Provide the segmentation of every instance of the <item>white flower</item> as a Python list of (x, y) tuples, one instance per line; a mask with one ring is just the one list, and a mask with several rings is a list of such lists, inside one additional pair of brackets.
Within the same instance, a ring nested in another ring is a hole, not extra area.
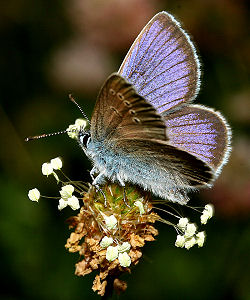
[(134, 202), (134, 205), (138, 207), (139, 209), (140, 215), (144, 214), (145, 212), (143, 204), (140, 200), (138, 200)]
[(51, 164), (49, 163), (43, 163), (42, 166), (42, 174), (47, 176), (52, 174), (53, 172), (53, 168)]
[(118, 259), (121, 266), (124, 267), (129, 267), (131, 263), (131, 259), (129, 255), (125, 252), (123, 253), (119, 253)]
[(108, 217), (104, 215), (104, 217), (107, 229), (111, 230), (115, 228), (116, 228), (117, 224), (117, 220), (114, 215), (112, 215)]
[(69, 127), (67, 129), (67, 134), (68, 134), (70, 138), (75, 139), (77, 139), (78, 134), (81, 129), (84, 130), (85, 127), (86, 129), (87, 124), (88, 124), (86, 120), (84, 119), (76, 119), (75, 124), (73, 125), (69, 125)]
[(214, 215), (214, 208), (212, 204), (207, 204), (205, 207), (201, 216), (201, 222), (202, 224), (206, 224), (209, 219)]
[(75, 196), (73, 196), (69, 198), (68, 199), (67, 201), (69, 206), (74, 210), (76, 210), (80, 208), (80, 206), (78, 198)]
[(36, 188), (29, 190), (28, 195), (28, 196), (31, 201), (36, 201), (37, 203), (40, 197), (40, 193), (38, 189)]
[(76, 125), (69, 125), (69, 126), (66, 131), (67, 131), (68, 136), (73, 139), (77, 139), (78, 134), (78, 130)]
[(74, 124), (79, 130), (82, 129), (86, 128), (86, 127), (88, 123), (85, 119), (83, 119), (79, 118), (75, 120), (75, 124)]
[(113, 241), (112, 237), (108, 237), (107, 236), (103, 237), (103, 238), (100, 243), (100, 245), (102, 248), (106, 248), (112, 244), (113, 242)]
[(61, 198), (59, 201), (58, 209), (61, 210), (67, 206), (69, 206), (74, 210), (76, 210), (80, 208), (80, 206), (78, 198), (76, 196), (72, 196), (68, 198)]
[(106, 259), (109, 261), (114, 261), (118, 256), (118, 249), (116, 245), (116, 247), (112, 246), (110, 246), (107, 248), (106, 255)]
[(177, 238), (175, 244), (176, 247), (180, 247), (183, 248), (186, 240), (185, 241), (185, 237), (182, 235), (177, 235)]
[(199, 231), (196, 235), (196, 242), (200, 248), (201, 247), (204, 245), (205, 239), (206, 236), (204, 231), (200, 232)]
[(61, 188), (60, 193), (61, 197), (65, 200), (66, 200), (71, 197), (73, 192), (74, 192), (74, 188), (73, 186), (69, 184), (70, 185), (66, 185)]
[(191, 237), (193, 238), (186, 240), (185, 245), (184, 245), (187, 250), (188, 248), (188, 250), (196, 244), (196, 240), (195, 237)]
[(189, 221), (188, 218), (180, 218), (178, 223), (177, 226), (179, 228), (184, 231), (185, 231), (187, 225)]
[(205, 224), (203, 225), (207, 224), (208, 218), (209, 217), (205, 214), (202, 214), (200, 218), (201, 220), (201, 224)]
[(185, 238), (189, 238), (193, 236), (195, 233), (197, 228), (195, 224), (194, 223), (191, 223), (187, 224), (185, 232)]
[(206, 206), (205, 204), (205, 209), (211, 218), (214, 214), (214, 206), (211, 204), (207, 204)]
[(58, 156), (57, 158), (51, 159), (50, 163), (53, 169), (56, 170), (61, 169), (62, 167), (62, 161)]
[(121, 253), (124, 252), (129, 251), (131, 247), (130, 243), (126, 242), (123, 242), (121, 246), (120, 244), (118, 247), (118, 251)]
[(68, 205), (68, 201), (61, 198), (59, 201), (58, 210), (62, 210), (64, 208)]

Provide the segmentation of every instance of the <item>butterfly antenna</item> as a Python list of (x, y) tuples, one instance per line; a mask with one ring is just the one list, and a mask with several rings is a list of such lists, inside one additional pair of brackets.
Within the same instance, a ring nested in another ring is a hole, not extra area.
[(36, 136), (32, 136), (25, 138), (26, 143), (27, 142), (33, 140), (35, 140), (43, 138), (57, 135), (67, 133), (67, 130), (62, 130), (64, 131), (61, 131), (53, 133), (38, 135)]
[(69, 98), (78, 108), (82, 114), (88, 122), (90, 125), (90, 120), (89, 119), (85, 113), (79, 105), (75, 100), (72, 94), (69, 94)]

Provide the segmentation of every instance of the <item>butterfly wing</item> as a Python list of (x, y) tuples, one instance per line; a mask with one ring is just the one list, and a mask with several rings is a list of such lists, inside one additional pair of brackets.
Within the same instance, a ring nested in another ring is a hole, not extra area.
[[(104, 170), (105, 175), (113, 180), (133, 182), (151, 191), (158, 196), (182, 203), (187, 203), (186, 190), (194, 187), (198, 187), (210, 184), (213, 179), (213, 175), (209, 166), (198, 158), (169, 144), (166, 134), (166, 127), (163, 119), (149, 103), (142, 97), (138, 95), (131, 84), (117, 74), (113, 74), (107, 80), (101, 90), (94, 111), (91, 122), (91, 132), (92, 146), (95, 152), (95, 159), (98, 166)], [(105, 165), (102, 164), (105, 156)]]
[(119, 156), (124, 159), (120, 161), (123, 166), (122, 175), (128, 178), (130, 182), (140, 185), (145, 189), (151, 191), (156, 195), (169, 200), (183, 204), (188, 201), (187, 191), (197, 188), (208, 186), (212, 183), (214, 176), (210, 167), (202, 161), (194, 156), (173, 146), (169, 145), (167, 141), (138, 139), (136, 140), (120, 139), (113, 145), (114, 149), (118, 150)]
[(153, 106), (148, 103), (144, 98), (137, 94), (135, 90), (130, 83), (129, 83), (123, 78), (117, 74), (112, 74), (106, 81), (100, 91), (93, 113), (91, 121), (91, 139), (98, 141), (104, 141), (105, 143), (109, 143), (111, 138), (113, 140), (123, 137), (130, 139), (137, 138), (142, 136), (146, 139), (157, 138), (157, 139), (166, 140), (166, 126), (161, 116), (157, 114)]
[(200, 84), (199, 78), (200, 76), (200, 68), (198, 58), (194, 47), (188, 35), (181, 29), (180, 25), (172, 16), (165, 12), (161, 12), (154, 16), (144, 28), (134, 42), (124, 60), (118, 72), (122, 76), (132, 83), (138, 93), (142, 96), (161, 113), (168, 111), (183, 103), (192, 101), (198, 92)]
[(199, 105), (189, 105), (179, 110), (169, 114), (164, 117), (167, 130), (167, 135), (169, 139), (169, 143), (173, 146), (185, 151), (197, 157), (208, 164), (214, 170), (216, 175), (219, 175), (222, 167), (227, 161), (230, 151), (230, 147), (231, 131), (224, 117), (218, 112), (216, 112), (210, 108)]

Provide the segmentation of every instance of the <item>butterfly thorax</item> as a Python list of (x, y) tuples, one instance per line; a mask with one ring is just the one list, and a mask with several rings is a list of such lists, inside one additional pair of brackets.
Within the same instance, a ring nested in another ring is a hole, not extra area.
[(93, 141), (90, 137), (87, 144), (87, 146), (85, 149), (82, 147), (86, 154), (92, 161), (97, 173), (103, 173), (104, 176), (116, 182), (117, 172), (119, 169), (119, 155), (115, 153), (103, 145), (103, 142), (101, 142)]

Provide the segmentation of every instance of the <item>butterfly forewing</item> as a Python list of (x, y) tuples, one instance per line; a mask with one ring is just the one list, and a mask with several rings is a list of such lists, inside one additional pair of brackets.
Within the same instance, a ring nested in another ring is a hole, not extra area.
[(161, 12), (156, 15), (143, 29), (131, 47), (120, 68), (119, 73), (130, 82), (133, 84), (138, 93), (153, 105), (159, 113), (163, 113), (183, 103), (192, 101), (199, 89), (199, 78), (200, 74), (199, 67), (199, 62), (194, 47), (187, 34), (181, 28), (177, 21), (171, 16), (165, 12)]
[(148, 139), (155, 138), (162, 140), (166, 140), (166, 128), (162, 117), (157, 113), (153, 106), (148, 103), (144, 98), (137, 94), (133, 86), (118, 74), (112, 74), (104, 84), (100, 92), (93, 114), (91, 122), (91, 133), (92, 139), (101, 141), (102, 140), (108, 143), (111, 139), (113, 141), (122, 137), (131, 139), (142, 138)]

